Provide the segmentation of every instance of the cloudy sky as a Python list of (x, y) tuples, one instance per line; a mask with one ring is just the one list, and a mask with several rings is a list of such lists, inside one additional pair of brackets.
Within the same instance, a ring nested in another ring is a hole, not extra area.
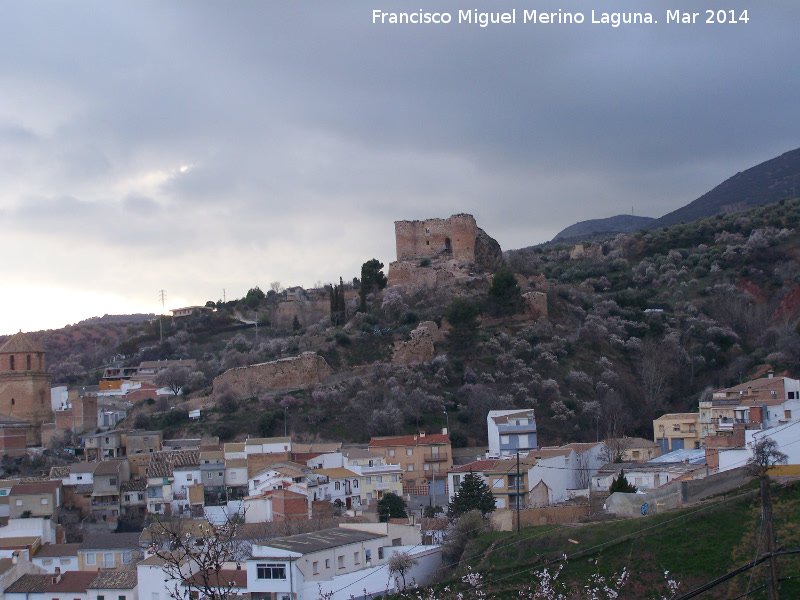
[[(543, 242), (576, 221), (628, 213), (657, 217), (688, 203), (734, 173), (800, 146), (799, 2), (791, 0), (708, 2), (707, 8), (688, 0), (275, 0), (0, 1), (0, 334), (62, 326), (103, 313), (160, 312), (159, 290), (166, 290), (166, 309), (242, 296), (255, 284), (267, 290), (271, 281), (303, 286), (357, 276), (362, 262), (375, 256), (387, 264), (395, 257), (393, 221), (468, 213), (507, 250)], [(449, 12), (454, 21), (447, 25), (380, 25), (372, 22), (375, 10)], [(592, 12), (652, 11), (656, 24), (613, 27), (590, 23)], [(517, 8), (517, 23), (484, 27), (458, 22), (458, 10), (507, 11)], [(584, 13), (582, 25), (521, 23), (525, 9)], [(746, 8), (748, 23), (705, 24), (704, 8), (733, 10), (738, 21)], [(699, 10), (698, 25), (666, 24), (667, 10)]]

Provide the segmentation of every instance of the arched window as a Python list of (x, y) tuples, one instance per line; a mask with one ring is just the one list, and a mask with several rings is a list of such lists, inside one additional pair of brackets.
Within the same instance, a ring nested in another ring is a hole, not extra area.
[(10, 365), (10, 370), (15, 370), (15, 357), (12, 355), (11, 354), (9, 363)]
[(445, 241), (445, 249), (446, 251), (450, 251), (452, 250), (451, 246), (451, 242), (450, 238), (446, 238)]
[(12, 396), (11, 400), (11, 404), (12, 406), (15, 405), (15, 400)]
[(353, 481), (353, 486), (354, 488), (358, 488), (359, 487), (358, 480), (356, 479), (354, 480)]
[(28, 355), (26, 357), (26, 370), (31, 370), (31, 357), (32, 356)]

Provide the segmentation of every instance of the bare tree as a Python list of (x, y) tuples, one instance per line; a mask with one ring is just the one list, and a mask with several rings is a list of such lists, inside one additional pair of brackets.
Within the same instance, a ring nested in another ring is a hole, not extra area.
[[(151, 543), (148, 551), (163, 561), (162, 569), (170, 581), (167, 587), (169, 596), (175, 600), (198, 596), (210, 600), (227, 600), (235, 596), (236, 585), (232, 577), (228, 577), (224, 570), (227, 563), (238, 561), (237, 530), (241, 522), (241, 517), (237, 515), (220, 525), (215, 525), (207, 521), (200, 522), (172, 519), (158, 520), (151, 527)], [(186, 524), (191, 524), (191, 530)]]
[(157, 386), (167, 388), (176, 396), (180, 394), (182, 388), (188, 383), (190, 369), (176, 365), (172, 365), (157, 374), (154, 381)]
[(604, 440), (604, 446), (601, 452), (601, 456), (604, 461), (608, 463), (617, 462), (622, 462), (622, 459), (625, 452), (630, 446), (631, 442), (630, 438), (624, 437), (611, 437)]
[(414, 565), (418, 564), (418, 561), (405, 552), (402, 553), (394, 552), (389, 559), (388, 563), (390, 573), (398, 575), (402, 578), (403, 584), (402, 590), (406, 590), (406, 573), (408, 573)]

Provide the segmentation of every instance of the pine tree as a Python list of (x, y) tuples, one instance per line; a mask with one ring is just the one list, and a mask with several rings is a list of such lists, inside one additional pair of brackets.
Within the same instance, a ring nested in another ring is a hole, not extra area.
[(495, 500), (490, 488), (479, 475), (470, 471), (465, 477), (448, 508), (448, 516), (452, 517), (456, 517), (466, 513), (472, 510), (480, 510), (483, 515), (495, 510)]
[(630, 484), (625, 477), (624, 470), (621, 470), (619, 476), (613, 480), (609, 490), (610, 493), (620, 492), (627, 493), (634, 493), (638, 490), (634, 485)]

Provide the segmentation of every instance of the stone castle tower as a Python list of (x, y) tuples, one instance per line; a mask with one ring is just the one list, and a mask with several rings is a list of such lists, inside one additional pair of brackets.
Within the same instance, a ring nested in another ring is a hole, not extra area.
[(53, 421), (53, 413), (51, 408), (50, 391), (51, 375), (45, 371), (45, 350), (20, 331), (9, 339), (0, 349), (0, 413), (24, 419), (34, 424)]

